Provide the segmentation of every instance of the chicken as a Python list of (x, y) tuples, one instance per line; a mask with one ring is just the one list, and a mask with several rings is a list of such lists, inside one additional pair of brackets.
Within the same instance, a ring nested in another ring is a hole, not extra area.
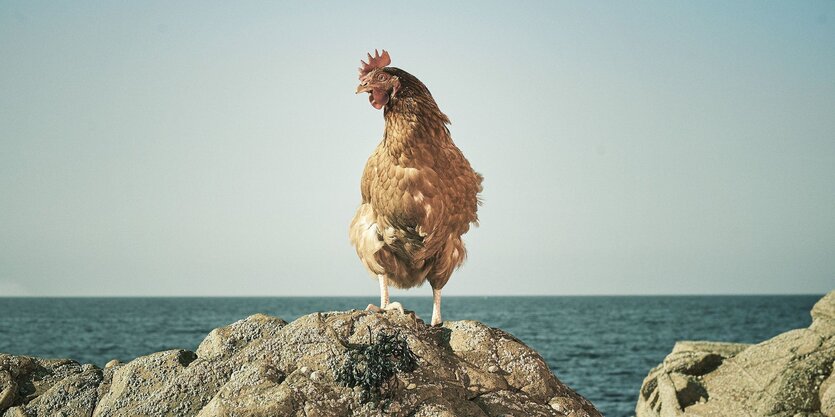
[(478, 219), (477, 212), (483, 177), (473, 170), (468, 161), (453, 142), (448, 128), (449, 120), (440, 110), (426, 86), (415, 77), (403, 70), (388, 66), (392, 60), (384, 49), (381, 56), (375, 49), (375, 56), (368, 55), (368, 63), (361, 61), (357, 93), (369, 93), (370, 104), (377, 109), (383, 109), (385, 128), (383, 138), (366, 163), (361, 182), (362, 201), (350, 226), (349, 235), (361, 261), (370, 273), (379, 280), (381, 299), (380, 308), (370, 305), (368, 309), (403, 309), (399, 303), (389, 303), (388, 287), (409, 288), (420, 286), (427, 280), (433, 289), (432, 325), (441, 324), (441, 292), (454, 270), (464, 262), (467, 253), (461, 238)]

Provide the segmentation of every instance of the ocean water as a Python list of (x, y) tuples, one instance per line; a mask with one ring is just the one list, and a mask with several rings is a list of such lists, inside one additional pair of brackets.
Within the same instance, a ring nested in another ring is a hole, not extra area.
[[(649, 370), (660, 362), (678, 340), (708, 340), (738, 342), (759, 342), (791, 329), (808, 326), (812, 322), (808, 312), (821, 295), (797, 296), (737, 296), (511, 297), (444, 297), (444, 316), (446, 320), (474, 319), (508, 331), (541, 353), (558, 378), (592, 401), (604, 415), (611, 417), (633, 416), (640, 384)], [(258, 312), (274, 315), (289, 321), (311, 312), (358, 309), (379, 300), (374, 297), (311, 298), (0, 298), (0, 352), (69, 359), (102, 366), (111, 359), (126, 361), (145, 354), (173, 348), (195, 349), (209, 331)], [(405, 306), (427, 320), (431, 315), (431, 297), (398, 297)]]

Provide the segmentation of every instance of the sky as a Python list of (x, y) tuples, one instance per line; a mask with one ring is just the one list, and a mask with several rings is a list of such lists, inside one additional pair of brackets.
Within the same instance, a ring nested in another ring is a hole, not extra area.
[[(452, 137), (485, 181), (479, 226), (465, 236), (470, 258), (443, 289), (450, 295), (585, 295), (825, 293), (835, 286), (835, 3), (830, 1), (566, 2), (312, 2), (0, 2), (0, 296), (329, 296), (378, 294), (377, 283), (369, 278), (347, 238), (347, 227), (360, 201), (359, 182), (365, 161), (382, 137), (383, 117), (363, 96), (355, 95), (358, 61), (376, 47), (390, 51), (393, 63), (424, 81), (451, 122)], [(430, 295), (429, 285), (393, 295)]]

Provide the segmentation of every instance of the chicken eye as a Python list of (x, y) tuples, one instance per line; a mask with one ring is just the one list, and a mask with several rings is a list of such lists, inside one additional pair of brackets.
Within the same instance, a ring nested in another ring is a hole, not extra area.
[(385, 81), (387, 79), (387, 75), (384, 73), (380, 73), (377, 77), (378, 81)]

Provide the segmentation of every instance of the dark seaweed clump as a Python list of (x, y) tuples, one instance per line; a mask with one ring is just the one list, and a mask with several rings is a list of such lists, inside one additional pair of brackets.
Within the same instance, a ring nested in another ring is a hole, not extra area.
[(353, 388), (359, 386), (363, 389), (360, 398), (361, 403), (380, 400), (389, 397), (396, 382), (394, 378), (396, 372), (412, 373), (417, 367), (417, 357), (410, 349), (405, 338), (399, 332), (389, 333), (382, 331), (377, 334), (376, 341), (372, 341), (371, 332), (369, 327), (369, 344), (349, 344), (342, 369), (337, 372), (336, 381), (342, 385)]

